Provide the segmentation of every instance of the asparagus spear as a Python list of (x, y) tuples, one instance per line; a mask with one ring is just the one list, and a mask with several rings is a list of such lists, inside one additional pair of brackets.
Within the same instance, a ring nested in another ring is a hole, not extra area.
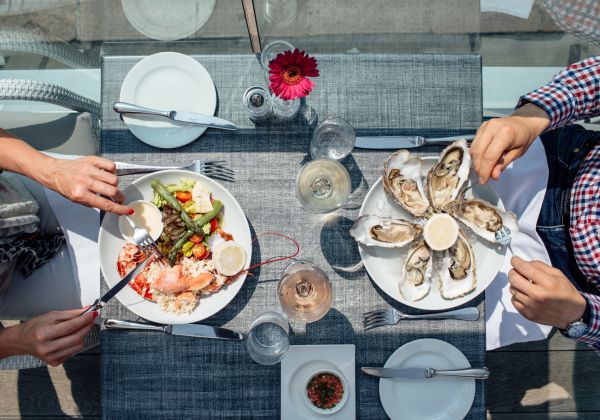
[(174, 245), (169, 252), (168, 257), (169, 261), (171, 265), (174, 265), (176, 261), (177, 254), (179, 250), (189, 239), (195, 232), (191, 230), (187, 230), (177, 241)]

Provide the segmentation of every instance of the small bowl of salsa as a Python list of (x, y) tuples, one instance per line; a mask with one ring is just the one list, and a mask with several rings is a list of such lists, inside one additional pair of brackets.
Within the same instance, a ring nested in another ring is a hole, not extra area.
[(304, 388), (304, 399), (307, 405), (315, 412), (321, 414), (332, 414), (340, 410), (344, 405), (348, 398), (348, 391), (347, 384), (343, 376), (338, 372), (330, 370), (320, 370), (309, 377)]

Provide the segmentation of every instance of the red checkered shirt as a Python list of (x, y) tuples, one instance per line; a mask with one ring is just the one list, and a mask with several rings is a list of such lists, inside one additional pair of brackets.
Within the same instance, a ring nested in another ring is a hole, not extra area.
[[(576, 261), (582, 273), (587, 279), (600, 292), (600, 142), (588, 154), (579, 169), (571, 190), (570, 203), (570, 234)], [(525, 102), (531, 102), (545, 110), (550, 118), (549, 130), (572, 122), (600, 115), (600, 55), (574, 64), (557, 74), (550, 83), (522, 97), (518, 106)], [(587, 331), (579, 340), (591, 345), (600, 353), (600, 296), (582, 292), (587, 301), (590, 312), (590, 323)]]

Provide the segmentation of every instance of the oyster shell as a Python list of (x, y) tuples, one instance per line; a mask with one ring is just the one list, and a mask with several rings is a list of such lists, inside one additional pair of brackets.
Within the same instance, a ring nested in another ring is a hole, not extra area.
[(459, 237), (454, 245), (444, 252), (442, 263), (442, 267), (439, 274), (439, 286), (441, 296), (446, 299), (454, 299), (465, 295), (473, 291), (476, 287), (476, 282), (475, 261), (473, 252), (468, 240), (464, 237), (462, 233), (459, 233)]
[(351, 236), (358, 242), (367, 246), (377, 246), (385, 248), (400, 248), (408, 244), (417, 238), (422, 232), (422, 227), (416, 224), (400, 219), (386, 218), (373, 215), (365, 215), (358, 218), (350, 230)]
[(473, 198), (471, 199), (460, 199), (446, 205), (444, 209), (451, 215), (470, 228), (475, 234), (492, 243), (497, 243), (496, 236), (496, 232), (505, 226), (508, 227), (513, 235), (518, 231), (518, 225), (516, 215), (512, 212), (500, 210), (500, 209), (483, 200)]
[(384, 163), (383, 178), (383, 186), (387, 194), (406, 210), (414, 216), (421, 216), (427, 213), (430, 207), (429, 201), (426, 196), (421, 176), (423, 164), (422, 160), (416, 156), (411, 156), (408, 150), (399, 150), (386, 159)]
[(462, 186), (468, 180), (471, 164), (471, 160), (466, 140), (460, 140), (453, 143), (443, 150), (438, 161), (430, 170), (427, 177), (427, 183), (426, 190), (428, 199), (432, 207), (436, 210), (440, 210), (443, 206), (457, 198)]
[(406, 259), (402, 276), (399, 287), (401, 293), (404, 298), (410, 301), (416, 301), (425, 297), (429, 292), (431, 286), (432, 266), (432, 252), (423, 240), (411, 248)]

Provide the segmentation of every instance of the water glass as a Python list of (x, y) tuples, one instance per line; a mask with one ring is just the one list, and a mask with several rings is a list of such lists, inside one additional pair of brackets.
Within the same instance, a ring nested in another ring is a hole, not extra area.
[(300, 99), (288, 100), (284, 100), (280, 98), (273, 94), (272, 99), (272, 107), (273, 113), (278, 120), (283, 121), (287, 121), (291, 120), (296, 117), (299, 111), (300, 107)]
[(278, 312), (269, 311), (260, 315), (253, 323), (246, 342), (246, 347), (250, 357), (256, 362), (263, 365), (272, 365), (280, 362), (285, 355), (289, 347), (289, 322), (286, 316)]
[(349, 173), (342, 164), (335, 160), (327, 159), (319, 159), (310, 162), (303, 166), (296, 180), (296, 195), (302, 206), (308, 211), (312, 213), (327, 213), (335, 210), (341, 207), (347, 199), (351, 191), (351, 179)]
[(293, 23), (297, 15), (297, 0), (265, 0), (264, 7), (264, 14), (267, 21), (275, 27), (284, 27)]
[(324, 158), (340, 160), (346, 157), (354, 148), (356, 137), (355, 132), (351, 125), (345, 120), (341, 118), (333, 117), (325, 120), (315, 129), (310, 146), (310, 153), (313, 159), (319, 159)]
[(266, 45), (262, 50), (260, 57), (262, 66), (266, 74), (266, 78), (268, 82), (269, 68), (269, 62), (273, 60), (279, 54), (286, 51), (294, 51), (294, 46), (287, 41), (279, 40), (274, 40)]

